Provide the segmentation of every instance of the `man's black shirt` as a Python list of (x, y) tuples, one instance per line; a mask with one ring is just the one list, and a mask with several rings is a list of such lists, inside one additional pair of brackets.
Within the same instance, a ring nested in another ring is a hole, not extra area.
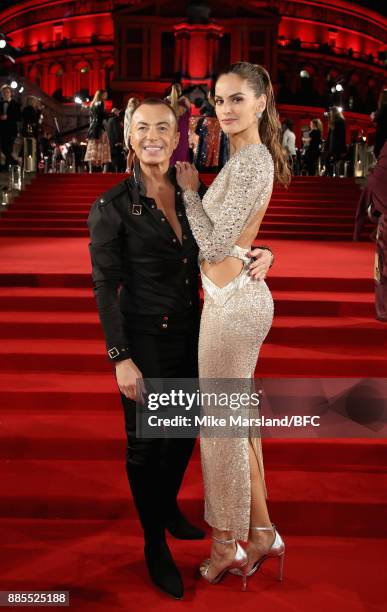
[[(199, 318), (198, 267), (197, 261), (198, 249), (187, 220), (181, 192), (175, 180), (174, 170), (170, 170), (170, 177), (175, 186), (175, 203), (177, 215), (182, 227), (182, 244), (178, 239), (162, 211), (157, 208), (154, 199), (146, 197), (132, 175), (105, 193), (94, 202), (89, 214), (88, 223), (91, 239), (89, 246), (91, 256), (93, 285), (110, 359), (117, 360), (130, 357), (129, 331), (157, 334), (180, 333), (197, 328)], [(205, 189), (203, 185), (200, 190), (203, 196)]]

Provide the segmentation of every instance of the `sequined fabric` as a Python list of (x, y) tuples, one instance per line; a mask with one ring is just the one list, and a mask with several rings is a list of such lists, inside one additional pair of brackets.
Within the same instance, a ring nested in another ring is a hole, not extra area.
[(197, 192), (186, 190), (184, 194), (187, 215), (192, 231), (199, 246), (203, 258), (212, 263), (216, 263), (231, 255), (232, 250), (249, 219), (264, 204), (271, 193), (273, 180), (273, 162), (270, 154), (265, 145), (261, 144), (246, 145), (234, 155), (221, 170), (207, 191), (202, 200)]
[[(270, 153), (264, 145), (248, 145), (235, 154), (224, 167), (206, 193), (202, 202), (197, 192), (185, 191), (184, 196), (189, 222), (200, 249), (199, 261), (219, 262), (229, 255), (242, 260), (244, 265), (239, 275), (221, 289), (201, 271), (204, 294), (204, 300), (199, 339), (199, 375), (201, 380), (216, 379), (239, 379), (236, 392), (252, 392), (252, 381), (260, 348), (271, 326), (273, 317), (273, 300), (265, 281), (253, 281), (248, 274), (249, 259), (246, 255), (249, 249), (243, 249), (235, 244), (251, 216), (265, 204), (272, 190), (273, 176), (273, 163)], [(250, 518), (251, 492), (249, 456), (249, 438), (256, 455), (266, 493), (261, 443), (257, 429), (249, 429), (243, 437), (235, 431), (228, 431), (228, 437), (216, 437), (209, 435), (207, 428), (201, 430), (201, 455), (205, 494), (205, 519), (212, 527), (233, 532), (236, 538), (245, 541), (248, 537)], [(258, 417), (258, 409), (250, 406), (244, 410), (250, 416)], [(204, 415), (207, 409), (203, 404)]]

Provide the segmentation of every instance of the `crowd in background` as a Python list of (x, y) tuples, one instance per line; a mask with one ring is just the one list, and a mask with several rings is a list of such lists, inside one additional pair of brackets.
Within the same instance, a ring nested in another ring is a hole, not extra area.
[[(44, 106), (41, 100), (34, 96), (28, 96), (23, 107), (13, 97), (11, 86), (3, 85), (0, 89), (0, 170), (8, 171), (9, 166), (20, 165), (27, 147), (34, 151), (32, 171), (59, 172), (97, 172), (131, 172), (134, 154), (131, 148), (129, 138), (132, 115), (141, 101), (131, 96), (124, 111), (114, 107), (109, 113), (105, 107), (107, 91), (97, 90), (89, 106), (89, 122), (86, 139), (80, 140), (76, 134), (66, 143), (60, 132), (54, 135), (44, 130)], [(322, 118), (312, 118), (309, 125), (301, 129), (301, 134), (296, 134), (293, 122), (289, 117), (282, 122), (282, 146), (287, 155), (289, 167), (293, 175), (326, 176), (351, 176), (355, 174), (356, 147), (359, 143), (364, 147), (368, 147), (365, 137), (360, 133), (348, 143), (346, 137), (346, 121), (341, 109), (333, 105), (325, 115), (328, 122), (328, 133), (324, 139)], [(166, 94), (165, 99), (176, 114), (180, 136), (179, 143), (170, 161), (172, 166), (178, 161), (188, 161), (195, 164), (199, 171), (218, 171), (229, 159), (229, 142), (221, 129), (215, 113), (215, 103), (210, 91), (202, 90), (203, 95), (192, 102), (179, 83), (173, 83)], [(381, 321), (387, 321), (387, 225), (385, 217), (387, 210), (386, 196), (387, 190), (387, 90), (381, 93), (378, 108), (370, 117), (375, 125), (373, 152), (374, 163), (362, 192), (356, 215), (354, 240), (359, 240), (367, 217), (376, 224), (375, 237), (376, 243), (375, 278), (376, 316)]]
[[(41, 99), (29, 95), (23, 108), (13, 97), (13, 91), (10, 86), (4, 84), (1, 88), (0, 109), (0, 149), (2, 169), (6, 171), (10, 165), (18, 164), (23, 157), (24, 138), (33, 138), (36, 142), (35, 170), (50, 172), (66, 171), (113, 172), (130, 171), (134, 159), (129, 140), (131, 117), (139, 102), (138, 98), (130, 97), (125, 109), (112, 108), (108, 113), (106, 109), (107, 91), (97, 90), (89, 106), (89, 124), (86, 138), (77, 137), (76, 132), (66, 143), (60, 133), (53, 135), (43, 128), (43, 114), (44, 108)], [(293, 121), (289, 118), (284, 120), (282, 126), (282, 145), (287, 154), (290, 168), (294, 175), (320, 175), (337, 176), (338, 164), (345, 165), (345, 174), (351, 176), (354, 171), (354, 147), (361, 137), (348, 143), (346, 139), (345, 117), (339, 107), (332, 107), (325, 115), (328, 122), (328, 134), (324, 140), (322, 118), (314, 118), (302, 129), (300, 134), (295, 134)], [(177, 161), (191, 161), (201, 171), (219, 170), (226, 162), (229, 156), (229, 150), (227, 138), (220, 128), (215, 113), (215, 103), (210, 91), (203, 88), (202, 95), (192, 102), (179, 83), (172, 83), (165, 98), (177, 115), (180, 140), (171, 160), (171, 166)], [(376, 125), (374, 152), (377, 157), (385, 141), (387, 128), (387, 100), (381, 98), (379, 108), (371, 117)]]

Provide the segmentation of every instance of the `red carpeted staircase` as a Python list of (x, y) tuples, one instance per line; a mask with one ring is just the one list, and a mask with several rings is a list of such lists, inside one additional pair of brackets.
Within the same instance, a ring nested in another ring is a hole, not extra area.
[[(158, 608), (170, 611), (171, 602), (150, 588), (141, 561), (141, 538), (124, 471), (124, 423), (114, 378), (107, 359), (91, 286), (85, 221), (91, 202), (122, 177), (108, 175), (40, 176), (0, 219), (1, 246), (0, 291), (0, 451), (1, 481), (0, 536), (5, 553), (0, 560), (1, 589), (70, 589), (73, 610), (130, 610)], [(386, 560), (387, 516), (387, 440), (369, 439), (264, 439), (264, 454), (271, 517), (286, 539), (288, 549), (283, 586), (273, 581), (271, 566), (253, 579), (243, 602), (245, 610), (321, 610), (329, 605), (333, 612), (383, 609), (381, 570)], [(256, 374), (274, 377), (387, 377), (387, 327), (374, 319), (371, 244), (350, 244), (357, 189), (351, 180), (296, 179), (288, 195), (276, 190), (269, 214), (279, 214), (275, 231), (271, 229), (269, 215), (264, 235), (276, 253), (276, 262), (268, 281), (275, 300), (276, 317), (261, 353)], [(232, 610), (241, 606), (240, 586), (235, 577), (227, 577), (219, 588), (197, 583), (193, 569), (208, 552), (209, 540), (191, 544), (171, 542), (188, 588), (184, 607), (191, 610)], [(196, 448), (181, 494), (181, 506), (194, 521), (202, 522), (203, 500), (199, 456)], [(351, 222), (343, 222), (340, 243), (331, 238), (337, 233), (336, 213), (329, 226), (330, 213), (335, 205), (341, 214), (351, 212)], [(303, 208), (307, 232), (293, 221)], [(320, 217), (327, 220), (326, 230), (319, 227)], [(315, 193), (313, 205), (303, 197)], [(318, 241), (319, 232), (327, 241)]]
[[(295, 177), (289, 188), (275, 187), (271, 201), (260, 232), (261, 239), (279, 239), (348, 240), (352, 238), (355, 213), (360, 193), (360, 186), (352, 179), (340, 179), (312, 177)], [(85, 222), (91, 202), (103, 191), (108, 189), (115, 183), (127, 177), (127, 175), (102, 174), (54, 175), (40, 175), (14, 202), (3, 214), (0, 226), (0, 236), (88, 236)], [(371, 233), (372, 227), (367, 223), (363, 232), (365, 238)], [(208, 185), (213, 179), (214, 175), (204, 175), (203, 180)]]

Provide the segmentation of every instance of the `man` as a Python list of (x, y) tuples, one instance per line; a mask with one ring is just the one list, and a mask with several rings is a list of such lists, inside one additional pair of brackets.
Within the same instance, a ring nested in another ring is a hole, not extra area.
[(12, 154), (14, 145), (18, 132), (17, 122), (21, 120), (21, 113), (20, 106), (12, 97), (12, 89), (7, 85), (3, 85), (1, 88), (2, 99), (0, 102), (0, 149), (3, 153), (5, 158), (5, 166), (8, 170), (8, 166), (17, 164), (17, 163)]
[[(124, 409), (127, 439), (127, 474), (145, 538), (145, 559), (151, 580), (165, 592), (179, 599), (183, 597), (183, 583), (165, 540), (165, 529), (179, 539), (201, 539), (205, 533), (191, 525), (179, 510), (176, 499), (195, 441), (191, 439), (136, 439), (136, 380), (143, 377), (168, 378), (197, 378), (197, 348), (199, 321), (198, 269), (197, 262), (198, 249), (188, 223), (180, 190), (176, 182), (174, 169), (169, 169), (169, 160), (179, 141), (176, 116), (167, 103), (158, 99), (147, 99), (134, 111), (131, 124), (130, 143), (136, 155), (135, 170), (131, 176), (106, 193), (93, 204), (88, 221), (91, 237), (90, 250), (92, 262), (94, 289), (106, 341), (109, 358), (115, 363), (116, 377)], [(263, 276), (272, 261), (268, 250), (254, 250), (253, 255), (258, 258), (253, 265), (253, 277)], [(201, 195), (206, 191), (201, 185)]]
[(124, 132), (123, 123), (120, 111), (116, 108), (113, 108), (111, 112), (112, 114), (107, 123), (107, 132), (109, 140), (111, 157), (111, 167), (113, 172), (124, 172), (125, 168), (125, 160), (123, 154)]

